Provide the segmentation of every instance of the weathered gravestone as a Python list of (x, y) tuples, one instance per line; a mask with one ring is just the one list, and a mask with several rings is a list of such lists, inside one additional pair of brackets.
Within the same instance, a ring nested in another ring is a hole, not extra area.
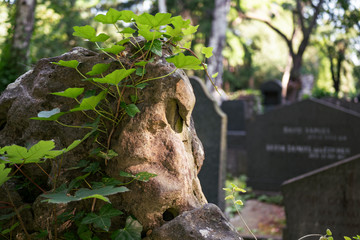
[(248, 169), (249, 185), (255, 189), (264, 190), (273, 190), (278, 191), (282, 182), (286, 180), (307, 172), (343, 159), (350, 156), (360, 153), (359, 143), (360, 127), (360, 114), (333, 105), (328, 103), (315, 100), (306, 100), (274, 110), (258, 117), (250, 124), (247, 133), (247, 139), (249, 160)]
[[(158, 175), (146, 182), (135, 181), (127, 185), (130, 191), (109, 196), (113, 207), (135, 217), (142, 224), (144, 233), (150, 235), (151, 231), (172, 220), (182, 213), (200, 208), (207, 203), (202, 191), (197, 175), (201, 168), (204, 158), (204, 152), (191, 121), (191, 113), (195, 103), (195, 97), (188, 77), (180, 70), (168, 75), (175, 67), (171, 64), (159, 58), (146, 65), (147, 77), (166, 76), (149, 82), (145, 88), (136, 92), (141, 101), (136, 104), (141, 111), (133, 117), (125, 116), (118, 126), (114, 128), (113, 138), (105, 138), (117, 154), (106, 165), (103, 159), (95, 155), (89, 156), (90, 151), (99, 147), (91, 136), (63, 157), (47, 160), (41, 169), (35, 164), (24, 164), (22, 171), (48, 193), (52, 190), (56, 180), (56, 185), (68, 184), (77, 177), (84, 175), (83, 169), (77, 166), (81, 159), (87, 159), (93, 163), (98, 163), (102, 173), (91, 175), (91, 181), (102, 181), (106, 175), (123, 182), (129, 180), (119, 176), (120, 171), (136, 174), (145, 171)], [(121, 68), (119, 62), (101, 54), (82, 48), (74, 48), (72, 51), (57, 57), (40, 60), (33, 69), (20, 77), (4, 91), (0, 98), (0, 147), (15, 144), (23, 146), (30, 146), (41, 140), (53, 140), (58, 150), (68, 147), (74, 140), (81, 139), (90, 131), (86, 128), (76, 129), (59, 125), (52, 121), (29, 120), (39, 112), (57, 108), (64, 112), (76, 104), (72, 99), (49, 94), (63, 91), (70, 87), (84, 88), (85, 91), (96, 88), (88, 81), (81, 81), (81, 76), (73, 69), (55, 65), (50, 62), (74, 60), (80, 61), (79, 72), (88, 73), (96, 63), (110, 63), (107, 74), (111, 71)], [(53, 230), (54, 214), (66, 211), (73, 212), (91, 212), (92, 208), (97, 212), (104, 203), (100, 200), (92, 207), (90, 199), (57, 205), (45, 202), (41, 191), (28, 189), (15, 189), (18, 179), (12, 178), (0, 187), (0, 201), (11, 202), (18, 209), (27, 204), (31, 206), (31, 210), (26, 208), (20, 213), (24, 227), (29, 232), (35, 234), (43, 229)], [(59, 117), (63, 124), (81, 126), (91, 120), (79, 111)], [(120, 216), (111, 226), (111, 231), (124, 226), (126, 220)], [(135, 88), (129, 88), (122, 96), (122, 101), (131, 102), (131, 94), (135, 94)], [(130, 68), (134, 63), (125, 56), (118, 59), (125, 67)], [(57, 231), (58, 237), (70, 228), (74, 228), (75, 224), (71, 222)], [(116, 110), (117, 101), (112, 96), (108, 96), (109, 108)], [(136, 51), (130, 43), (124, 51), (130, 54)], [(8, 214), (9, 208), (0, 208), (0, 216)], [(14, 234), (20, 234), (24, 232), (21, 227), (17, 227)], [(99, 132), (96, 138), (100, 141), (104, 137)], [(66, 192), (59, 192), (67, 200)], [(239, 239), (234, 232), (231, 239)], [(9, 189), (9, 194), (4, 190), (5, 186)], [(133, 73), (133, 81), (138, 78)], [(218, 210), (211, 207), (210, 212)], [(87, 184), (81, 186), (88, 189)], [(213, 239), (204, 237), (198, 239)], [(221, 231), (217, 224), (217, 231)], [(115, 125), (102, 125), (110, 127)], [(227, 227), (224, 231), (230, 231)]]
[(226, 101), (222, 102), (221, 108), (227, 116), (228, 121), (227, 132), (227, 172), (235, 176), (246, 173), (247, 166), (246, 149), (245, 151), (246, 141), (246, 106), (246, 102), (242, 100), (234, 100), (232, 101)]
[(205, 154), (205, 158), (203, 166), (198, 176), (204, 193), (208, 201), (208, 202), (216, 204), (223, 210), (225, 210), (224, 193), (223, 188), (225, 184), (226, 170), (226, 133), (227, 119), (225, 114), (221, 110), (206, 89), (206, 87), (200, 79), (196, 77), (191, 77), (190, 81), (194, 90), (196, 101), (194, 109), (192, 114), (197, 134), (203, 145)]
[[(343, 236), (347, 236), (352, 237), (360, 234), (360, 154), (352, 157), (305, 174), (289, 180), (284, 183), (282, 187), (282, 192), (284, 196), (284, 200), (286, 215), (286, 227), (283, 237), (284, 240), (290, 240), (297, 239), (308, 234), (315, 233), (325, 234), (326, 228), (332, 231), (334, 239), (344, 239)], [(318, 237), (308, 239), (320, 239)]]

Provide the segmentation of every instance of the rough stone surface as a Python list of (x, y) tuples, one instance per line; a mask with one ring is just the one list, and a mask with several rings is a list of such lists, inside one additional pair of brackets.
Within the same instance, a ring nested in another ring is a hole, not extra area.
[(144, 239), (149, 240), (184, 240), (182, 239), (191, 240), (242, 240), (242, 239), (235, 229), (225, 217), (221, 211), (216, 205), (210, 203), (199, 208), (183, 213), (171, 221), (154, 230), (151, 235)]
[[(141, 100), (137, 107), (142, 111), (133, 118), (126, 116), (114, 133), (110, 146), (120, 155), (114, 158), (105, 166), (103, 160), (94, 157), (93, 161), (99, 161), (104, 172), (118, 179), (120, 170), (130, 172), (134, 174), (145, 171), (159, 175), (146, 183), (135, 182), (129, 185), (130, 192), (115, 195), (111, 197), (112, 203), (118, 208), (136, 217), (143, 225), (145, 231), (162, 225), (168, 217), (172, 218), (185, 211), (200, 207), (207, 202), (202, 192), (197, 174), (201, 168), (204, 157), (203, 148), (200, 141), (197, 137), (191, 119), (191, 113), (195, 103), (195, 98), (189, 80), (183, 71), (177, 70), (174, 74), (165, 78), (149, 81), (147, 87), (138, 93)], [(51, 64), (60, 60), (76, 60), (80, 61), (79, 70), (83, 73), (89, 72), (95, 63), (111, 63), (109, 72), (120, 67), (119, 63), (103, 54), (99, 54), (82, 48), (75, 48), (70, 52), (57, 57), (40, 60), (34, 68), (22, 76), (14, 83), (9, 85), (0, 98), (0, 146), (15, 144), (23, 146), (30, 146), (40, 140), (47, 140), (54, 139), (57, 149), (68, 147), (75, 139), (80, 139), (86, 134), (88, 130), (63, 127), (53, 122), (29, 120), (41, 111), (48, 111), (57, 107), (65, 111), (76, 105), (72, 99), (52, 95), (49, 93), (63, 91), (70, 87), (83, 87), (88, 90), (95, 87), (88, 82), (81, 81), (81, 77), (75, 70)], [(57, 180), (58, 185), (70, 182), (81, 170), (65, 170), (74, 166), (83, 158), (87, 157), (90, 150), (97, 146), (90, 138), (65, 156), (61, 163), (62, 168), (61, 177)], [(50, 207), (41, 202), (40, 191), (35, 190), (20, 194), (19, 204), (26, 202), (33, 205), (34, 225), (44, 227), (44, 219), (35, 216), (43, 216)], [(53, 182), (34, 165), (24, 165), (23, 171), (38, 182), (45, 191), (52, 190)], [(161, 58), (157, 58), (153, 63), (147, 64), (147, 78), (164, 75), (172, 71), (174, 67)], [(83, 125), (87, 120), (80, 111), (60, 118), (62, 122), (72, 125)], [(44, 169), (55, 176), (58, 171), (59, 159), (44, 165)], [(120, 59), (125, 67), (129, 68), (132, 63), (126, 58)], [(84, 206), (76, 208), (78, 210), (91, 206), (91, 202), (85, 202)], [(135, 93), (130, 90), (123, 98), (128, 99), (129, 95)]]

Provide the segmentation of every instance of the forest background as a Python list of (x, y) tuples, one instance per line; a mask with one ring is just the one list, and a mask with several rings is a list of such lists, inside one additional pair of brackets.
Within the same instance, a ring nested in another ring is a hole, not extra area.
[(199, 54), (203, 46), (214, 46), (214, 55), (209, 64), (210, 73), (220, 72), (215, 83), (234, 96), (234, 92), (255, 92), (263, 82), (270, 80), (282, 81), (283, 86), (297, 86), (300, 76), (311, 76), (314, 80), (313, 95), (322, 96), (332, 95), (351, 98), (357, 96), (360, 92), (360, 1), (356, 0), (179, 0), (28, 0), (2, 0), (0, 4), (0, 91), (4, 90), (6, 86), (28, 70), (40, 59), (60, 55), (77, 46), (81, 46), (94, 50), (93, 46), (73, 36), (73, 26), (92, 25), (101, 33), (105, 30), (103, 25), (92, 21), (93, 17), (112, 8), (119, 10), (131, 10), (136, 13), (149, 12), (153, 14), (166, 11), (174, 15), (180, 15), (186, 19), (190, 19), (193, 25), (199, 25), (198, 30), (192, 41), (191, 49)]

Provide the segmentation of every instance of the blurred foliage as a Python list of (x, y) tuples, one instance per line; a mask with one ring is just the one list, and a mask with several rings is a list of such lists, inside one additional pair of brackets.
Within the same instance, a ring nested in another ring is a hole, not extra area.
[[(246, 89), (258, 89), (261, 84), (268, 80), (281, 79), (286, 66), (289, 51), (284, 41), (272, 30), (263, 23), (241, 19), (238, 11), (249, 12), (254, 12), (270, 18), (273, 24), (279, 28), (289, 37), (292, 33), (292, 14), (295, 4), (295, 0), (232, 0), (231, 7), (228, 17), (228, 26), (226, 45), (223, 51), (224, 61), (224, 91), (231, 92)], [(315, 78), (315, 87), (334, 93), (331, 75), (329, 57), (325, 49), (329, 49), (335, 40), (345, 39), (348, 43), (345, 53), (345, 59), (341, 68), (341, 81), (340, 92), (353, 95), (360, 90), (359, 60), (360, 56), (360, 24), (359, 5), (356, 0), (326, 0), (317, 31), (313, 35), (304, 56), (301, 74), (312, 74)], [(94, 16), (112, 7), (118, 10), (131, 10), (138, 13), (146, 10), (155, 14), (158, 10), (157, 0), (134, 0), (130, 1), (120, 0), (71, 0), (67, 1), (59, 0), (38, 0), (36, 11), (36, 23), (31, 45), (30, 59), (32, 64), (42, 58), (56, 56), (68, 51), (77, 45), (92, 49), (92, 45), (77, 40), (72, 34), (74, 25), (79, 26), (89, 24), (95, 26), (101, 31), (106, 30), (90, 21)], [(193, 25), (199, 25), (198, 31), (192, 42), (192, 49), (198, 54), (201, 48), (208, 43), (211, 30), (212, 12), (214, 8), (214, 0), (170, 0), (166, 1), (168, 12), (191, 20)], [(0, 2), (0, 49), (1, 59), (5, 59), (11, 33), (13, 5), (13, 1), (5, 0)], [(9, 79), (0, 79), (7, 83), (12, 81), (22, 73), (17, 72)], [(294, 44), (299, 44), (302, 36), (298, 35)], [(0, 60), (0, 66), (5, 62)]]

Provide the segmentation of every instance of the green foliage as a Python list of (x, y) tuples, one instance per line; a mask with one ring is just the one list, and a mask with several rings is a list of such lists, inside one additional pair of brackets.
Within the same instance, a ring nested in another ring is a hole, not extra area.
[(114, 240), (136, 240), (141, 239), (141, 237), (142, 225), (137, 221), (130, 216), (126, 219), (126, 224), (124, 228), (122, 229), (117, 230), (111, 235), (111, 239)]
[(124, 213), (119, 210), (115, 209), (111, 204), (105, 204), (100, 210), (98, 214), (94, 213), (90, 213), (86, 215), (87, 216), (83, 218), (81, 223), (84, 224), (93, 224), (95, 228), (100, 228), (105, 231), (109, 231), (111, 224), (111, 218), (120, 215)]

